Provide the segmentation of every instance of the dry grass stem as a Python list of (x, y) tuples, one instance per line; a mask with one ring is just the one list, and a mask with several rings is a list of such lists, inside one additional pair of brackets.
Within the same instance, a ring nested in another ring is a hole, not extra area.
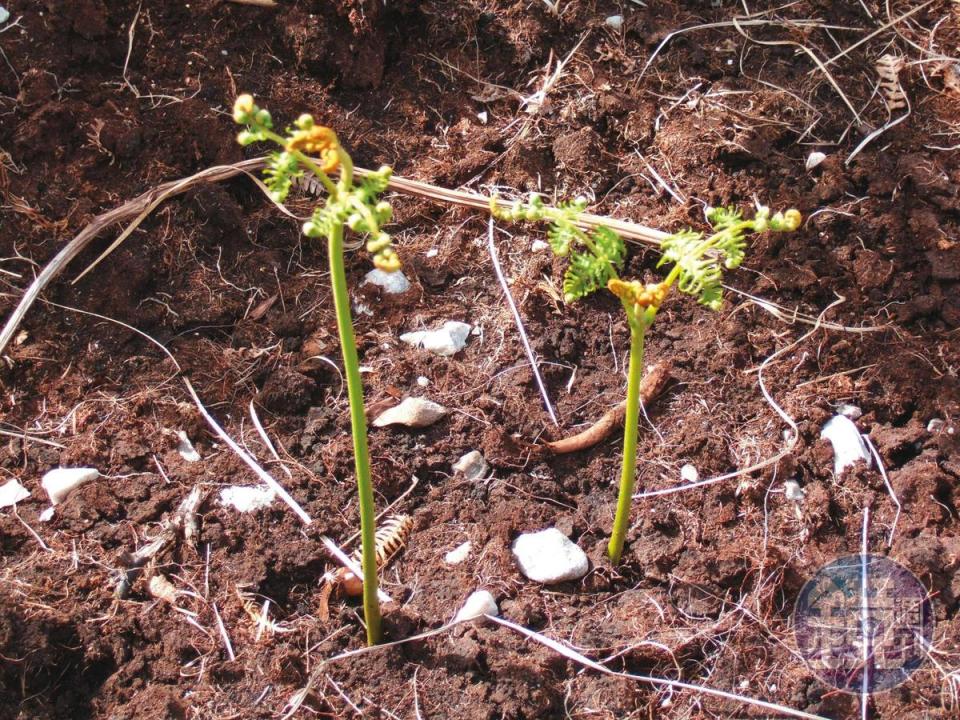
[[(113, 225), (130, 221), (129, 225), (85, 273), (91, 269), (117, 247), (163, 202), (187, 191), (199, 183), (224, 181), (242, 173), (248, 173), (264, 168), (267, 157), (258, 157), (232, 165), (214, 166), (182, 179), (164, 183), (117, 207), (98, 216), (65, 246), (43, 269), (26, 290), (0, 333), (0, 355), (6, 349), (26, 314), (42, 291), (105, 229)], [(486, 211), (489, 207), (489, 198), (478, 194), (444, 188), (398, 177), (392, 177), (388, 186), (394, 191), (437, 201)], [(583, 227), (589, 229), (603, 224), (626, 238), (657, 246), (667, 233), (636, 224), (583, 213), (580, 219)], [(355, 167), (355, 174), (362, 177), (371, 171)]]

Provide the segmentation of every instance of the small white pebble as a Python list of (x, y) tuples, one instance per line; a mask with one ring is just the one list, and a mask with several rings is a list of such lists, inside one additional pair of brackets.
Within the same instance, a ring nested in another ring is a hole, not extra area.
[(452, 356), (464, 348), (471, 329), (469, 324), (457, 321), (448, 321), (440, 328), (435, 330), (417, 331), (401, 334), (400, 340), (409, 345), (425, 349), (441, 356)]
[(827, 157), (823, 152), (815, 151), (809, 154), (806, 160), (805, 165), (806, 170), (812, 170), (822, 163)]
[(230, 486), (222, 488), (219, 493), (220, 504), (231, 507), (242, 513), (253, 512), (271, 505), (275, 498), (275, 491), (267, 485), (259, 486)]
[(699, 474), (697, 469), (691, 464), (684, 464), (680, 471), (680, 476), (682, 480), (688, 483), (696, 483), (699, 479)]
[(617, 30), (621, 29), (623, 25), (624, 19), (622, 15), (613, 15), (605, 18), (605, 24), (612, 28)]
[[(0, 24), (4, 23), (9, 19), (10, 15), (8, 10), (2, 6), (0, 6)], [(40, 13), (41, 16), (44, 13)]]
[(788, 480), (784, 482), (784, 494), (787, 499), (797, 502), (801, 502), (804, 498), (805, 492), (795, 480)]
[(372, 424), (376, 427), (385, 427), (391, 425), (401, 425), (414, 428), (422, 428), (432, 424), (448, 414), (449, 410), (443, 406), (424, 398), (418, 397), (408, 397), (398, 405), (386, 410), (373, 420)]
[(224, 49), (225, 50), (221, 50), (221, 55), (224, 56), (228, 56), (228, 51)]
[(376, 268), (367, 273), (364, 279), (364, 284), (370, 283), (382, 288), (388, 294), (401, 294), (409, 290), (411, 286), (409, 281), (402, 271), (391, 272), (389, 273)]
[(179, 439), (177, 450), (181, 457), (188, 462), (199, 462), (202, 458), (184, 431), (178, 430), (176, 433)]
[(837, 409), (838, 413), (852, 420), (857, 420), (863, 415), (862, 410), (858, 406), (850, 404), (842, 404)]
[(170, 603), (175, 604), (178, 593), (171, 581), (161, 574), (155, 574), (150, 580), (148, 584), (148, 588), (151, 595), (156, 598)]
[(942, 431), (945, 426), (945, 423), (942, 419), (936, 418), (930, 420), (926, 428), (927, 432), (934, 433), (938, 433)]
[(852, 421), (844, 415), (836, 415), (824, 425), (819, 437), (827, 439), (831, 442), (835, 453), (834, 464), (834, 474), (839, 477), (846, 468), (862, 460), (869, 469), (871, 462), (871, 455), (859, 431)]
[(553, 584), (580, 579), (589, 571), (589, 561), (582, 549), (556, 528), (549, 528), (538, 532), (521, 534), (513, 543), (512, 552), (521, 572), (531, 580), (545, 584)]
[(52, 505), (57, 505), (65, 501), (71, 492), (85, 483), (99, 478), (100, 474), (96, 468), (58, 468), (49, 471), (42, 477), (41, 484), (46, 491)]
[(470, 481), (478, 480), (482, 478), (487, 474), (489, 467), (483, 455), (479, 451), (475, 450), (463, 455), (452, 467), (455, 473), (463, 474), (464, 478)]
[(464, 604), (454, 617), (453, 622), (459, 622), (473, 619), (481, 617), (485, 615), (495, 616), (499, 616), (499, 609), (493, 596), (489, 591), (483, 590), (478, 590), (471, 594), (467, 599)]
[(0, 508), (9, 507), (30, 497), (31, 493), (14, 477), (0, 487)]
[(472, 544), (470, 541), (466, 541), (444, 555), (444, 562), (449, 565), (456, 565), (462, 563), (469, 555), (472, 548)]
[(534, 252), (541, 252), (545, 250), (549, 249), (549, 244), (542, 240), (536, 239), (538, 240), (534, 240), (531, 246), (531, 250)]
[(429, 379), (424, 376), (419, 376), (416, 380), (417, 385), (421, 387), (427, 387), (430, 383)]
[(488, 114), (486, 111), (482, 111), (477, 113), (477, 117), (481, 124), (488, 124)]
[(432, 248), (427, 251), (426, 251), (425, 255), (427, 258), (431, 258), (435, 257), (439, 254), (439, 250), (436, 248)]

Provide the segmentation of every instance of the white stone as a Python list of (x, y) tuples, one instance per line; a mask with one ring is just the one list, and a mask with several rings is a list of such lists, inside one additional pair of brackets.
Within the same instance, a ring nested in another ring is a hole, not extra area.
[(97, 479), (101, 475), (96, 468), (57, 468), (46, 473), (41, 480), (41, 485), (46, 491), (52, 505), (57, 505), (65, 501), (70, 493), (78, 487), (87, 482)]
[(481, 618), (485, 615), (495, 616), (499, 616), (499, 608), (494, 598), (490, 592), (485, 590), (478, 590), (471, 594), (467, 599), (464, 604), (454, 617), (453, 622), (460, 622), (470, 620), (477, 618)]
[(174, 605), (175, 603), (178, 593), (171, 581), (161, 574), (157, 574), (150, 578), (148, 588), (151, 595), (157, 599), (164, 600)]
[(197, 462), (202, 459), (185, 432), (181, 430), (176, 432), (179, 439), (177, 450), (181, 457), (188, 462)]
[(16, 479), (12, 479), (0, 487), (0, 508), (5, 508), (13, 505), (31, 496), (31, 493)]
[(221, 505), (232, 507), (241, 513), (252, 512), (270, 506), (274, 501), (276, 494), (274, 490), (267, 485), (259, 486), (229, 486), (220, 490), (219, 496)]
[(382, 288), (388, 294), (400, 294), (405, 292), (410, 289), (411, 284), (402, 271), (398, 271), (389, 273), (379, 269), (373, 269), (366, 274), (364, 283), (370, 283)]
[(488, 464), (480, 451), (474, 450), (463, 455), (452, 467), (455, 473), (460, 473), (469, 481), (479, 480), (485, 476), (489, 468)]
[(589, 564), (586, 554), (574, 543), (556, 528), (549, 528), (538, 532), (521, 534), (513, 544), (512, 551), (520, 570), (527, 578), (545, 584), (554, 584), (579, 579), (588, 572)]
[(424, 376), (419, 376), (416, 380), (417, 385), (421, 387), (427, 387), (430, 383), (429, 379)]
[(534, 240), (531, 246), (531, 250), (534, 252), (541, 252), (550, 248), (548, 243), (542, 240), (536, 239), (538, 240)]
[(415, 428), (421, 428), (431, 425), (444, 416), (449, 412), (447, 408), (427, 399), (419, 397), (408, 397), (398, 405), (383, 412), (371, 423), (376, 427), (382, 427), (397, 424)]
[(6, 23), (10, 16), (9, 11), (4, 7), (0, 5), (0, 24)]
[(472, 544), (470, 541), (466, 541), (444, 555), (444, 562), (449, 565), (456, 565), (462, 563), (469, 555), (472, 548)]
[(926, 428), (927, 432), (932, 433), (937, 433), (942, 432), (945, 426), (945, 422), (939, 418), (935, 418), (930, 420)]
[(805, 167), (808, 171), (814, 169), (824, 161), (827, 157), (823, 152), (813, 151), (808, 156), (805, 163)]
[(439, 250), (436, 248), (432, 248), (427, 251), (426, 251), (425, 255), (427, 258), (431, 258), (435, 257), (439, 254)]
[(793, 480), (788, 480), (784, 482), (784, 494), (787, 499), (797, 502), (803, 501), (805, 495), (805, 491), (801, 487), (797, 481)]
[(471, 329), (471, 325), (457, 321), (447, 321), (440, 329), (405, 333), (400, 336), (401, 341), (411, 346), (425, 349), (439, 355), (448, 357), (454, 355), (465, 347), (466, 341)]
[(696, 483), (699, 479), (699, 473), (693, 465), (688, 463), (682, 466), (680, 472), (680, 476), (682, 480), (688, 483)]
[(854, 421), (860, 418), (863, 414), (861, 408), (855, 405), (849, 404), (842, 404), (837, 409), (838, 413)]
[(621, 29), (623, 25), (624, 19), (622, 15), (613, 15), (605, 18), (605, 23), (610, 27), (617, 30)]
[(481, 124), (487, 125), (489, 117), (487, 111), (482, 111), (477, 113), (477, 117)]
[(868, 468), (871, 464), (871, 457), (868, 448), (855, 424), (847, 417), (843, 415), (836, 415), (828, 421), (822, 429), (820, 437), (828, 439), (832, 444), (835, 456), (834, 461), (834, 472), (836, 476), (840, 476), (843, 470), (861, 460), (865, 462)]

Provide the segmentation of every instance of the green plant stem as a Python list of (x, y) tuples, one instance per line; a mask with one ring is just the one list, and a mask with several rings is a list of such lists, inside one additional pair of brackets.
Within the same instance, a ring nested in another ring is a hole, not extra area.
[(627, 309), (631, 335), (631, 342), (624, 427), (624, 446), (621, 476), (617, 506), (612, 532), (608, 547), (608, 554), (613, 564), (619, 564), (629, 524), (633, 490), (635, 485), (636, 455), (638, 438), (639, 400), (643, 363), (645, 333), (647, 325), (644, 318), (634, 316), (632, 309)]
[(343, 253), (343, 226), (338, 224), (328, 238), (328, 249), (335, 310), (347, 384), (355, 459), (355, 467), (360, 507), (363, 585), (363, 602), (368, 644), (373, 645), (381, 640), (381, 619), (378, 598), (377, 564), (375, 546), (375, 510), (370, 468), (363, 390), (350, 307)]

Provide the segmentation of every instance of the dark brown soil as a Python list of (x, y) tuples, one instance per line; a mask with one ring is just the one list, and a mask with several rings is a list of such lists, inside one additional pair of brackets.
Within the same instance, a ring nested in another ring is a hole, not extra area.
[[(336, 130), (362, 166), (393, 165), (398, 174), (444, 185), (588, 195), (594, 210), (665, 229), (702, 225), (702, 203), (798, 207), (808, 219), (799, 233), (758, 238), (730, 285), (813, 316), (841, 297), (825, 319), (854, 328), (885, 325), (882, 332), (819, 331), (772, 362), (763, 375), (772, 396), (800, 425), (799, 443), (774, 471), (636, 503), (624, 564), (613, 570), (603, 556), (615, 504), (619, 439), (573, 456), (549, 458), (537, 442), (558, 435), (542, 406), (483, 244), (485, 221), (464, 211), (397, 197), (394, 233), (414, 290), (396, 299), (358, 287), (370, 261), (360, 253), (347, 260), (357, 299), (373, 311), (355, 318), (369, 404), (422, 393), (456, 411), (428, 430), (373, 429), (370, 437), (380, 508), (416, 486), (397, 506), (416, 522), (407, 548), (384, 573), (388, 591), (402, 603), (386, 610), (386, 633), (394, 640), (442, 625), (477, 587), (493, 591), (504, 616), (624, 670), (709, 685), (834, 718), (858, 717), (857, 698), (826, 688), (795, 656), (790, 617), (798, 591), (819, 566), (859, 549), (863, 507), (872, 505), (871, 550), (884, 554), (894, 508), (876, 470), (832, 477), (832, 452), (818, 432), (840, 403), (855, 403), (904, 508), (890, 553), (929, 586), (936, 612), (935, 657), (905, 685), (872, 699), (871, 718), (958, 717), (949, 677), (960, 665), (958, 386), (960, 307), (960, 166), (957, 149), (958, 100), (931, 61), (900, 74), (913, 113), (844, 164), (864, 134), (888, 121), (872, 65), (885, 51), (925, 60), (916, 46), (958, 55), (960, 16), (951, 2), (934, 3), (830, 65), (831, 75), (866, 121), (861, 130), (831, 84), (793, 43), (803, 43), (825, 59), (886, 22), (884, 3), (801, 0), (778, 14), (855, 30), (772, 23), (741, 28), (759, 45), (729, 26), (679, 35), (644, 69), (656, 46), (673, 30), (742, 14), (741, 3), (559, 1), (560, 17), (537, 1), (292, 2), (265, 9), (212, 0), (177, 2), (7, 0), (13, 24), (0, 29), (0, 272), (2, 312), (8, 314), (39, 267), (94, 216), (162, 182), (243, 158), (228, 111), (236, 92), (251, 91), (281, 119), (309, 110)], [(34, 495), (0, 517), (0, 717), (23, 718), (274, 718), (322, 660), (365, 642), (357, 605), (338, 598), (326, 623), (316, 618), (321, 576), (330, 566), (319, 536), (346, 540), (358, 525), (346, 402), (338, 371), (314, 356), (340, 360), (324, 255), (243, 178), (201, 188), (162, 206), (104, 263), (74, 286), (68, 282), (116, 236), (107, 232), (44, 297), (133, 325), (170, 348), (210, 411), (283, 481), (316, 522), (306, 529), (282, 504), (243, 516), (217, 503), (219, 485), (255, 483), (252, 473), (209, 431), (158, 348), (117, 324), (38, 302), (2, 363), (1, 427), (56, 442), (61, 448), (4, 435), (0, 480), (18, 477)], [(761, 714), (747, 706), (598, 675), (502, 629), (484, 625), (327, 666), (300, 715), (449, 718), (731, 718)], [(674, 296), (649, 339), (649, 361), (672, 361), (677, 381), (651, 410), (642, 430), (638, 486), (648, 490), (677, 485), (682, 464), (693, 463), (705, 479), (776, 455), (785, 426), (760, 393), (757, 365), (808, 331), (733, 295), (720, 314)], [(566, 433), (597, 418), (623, 395), (627, 329), (613, 299), (601, 295), (567, 308), (552, 299), (564, 264), (529, 249), (536, 234), (514, 227), (500, 254)], [(209, 489), (197, 549), (175, 546), (159, 559), (195, 624), (136, 582), (127, 600), (114, 602), (115, 570), (199, 482)], [(554, 524), (586, 549), (594, 567), (583, 581), (551, 589), (524, 580), (509, 555), (514, 536)], [(451, 319), (481, 326), (463, 353), (446, 360), (398, 343), (398, 334)], [(75, 492), (46, 525), (40, 476), (59, 466), (97, 466), (105, 476)], [(487, 456), (494, 478), (474, 485), (452, 474), (451, 463), (473, 448)], [(524, 111), (515, 92), (529, 96), (586, 35), (536, 115)], [(270, 459), (246, 412), (252, 398), (292, 477)], [(241, 590), (291, 632), (261, 634), (240, 599)], [(656, 256), (636, 248), (628, 262), (634, 275), (653, 277)], [(191, 436), (204, 461), (188, 464), (176, 451), (178, 429)], [(475, 551), (461, 566), (444, 565), (443, 554), (469, 538)], [(799, 517), (781, 489), (793, 477), (807, 490)], [(217, 632), (218, 611), (237, 654), (231, 662)], [(811, 172), (803, 164), (813, 149), (829, 157)], [(614, 12), (626, 16), (622, 31), (603, 23)], [(917, 4), (893, 1), (894, 16)], [(666, 194), (650, 166), (678, 193)], [(783, 3), (748, 3), (754, 13)], [(303, 215), (311, 200), (290, 203)]]

